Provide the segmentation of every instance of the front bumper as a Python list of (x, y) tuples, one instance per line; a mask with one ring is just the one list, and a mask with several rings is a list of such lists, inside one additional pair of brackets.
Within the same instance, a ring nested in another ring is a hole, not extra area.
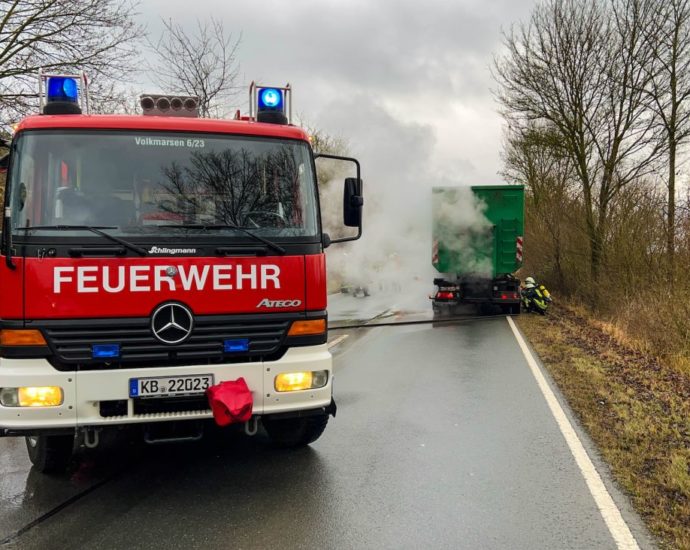
[[(214, 374), (216, 384), (222, 381), (244, 378), (253, 395), (253, 414), (260, 415), (287, 413), (328, 407), (332, 399), (332, 358), (326, 344), (291, 348), (277, 361), (228, 364), (66, 372), (57, 371), (45, 359), (0, 359), (0, 387), (43, 386), (59, 386), (63, 388), (64, 400), (62, 406), (38, 408), (0, 406), (0, 435), (15, 432), (143, 423), (167, 421), (212, 418), (211, 409), (186, 411), (142, 413), (135, 412), (134, 399), (129, 398), (129, 379), (173, 375)], [(281, 372), (328, 370), (329, 374), (327, 385), (317, 389), (280, 393), (274, 390), (274, 378)], [(116, 416), (102, 416), (100, 403), (104, 401), (126, 401), (126, 410)]]

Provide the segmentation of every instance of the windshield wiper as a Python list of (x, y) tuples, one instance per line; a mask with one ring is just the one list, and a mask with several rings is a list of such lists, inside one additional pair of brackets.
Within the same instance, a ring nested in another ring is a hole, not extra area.
[(103, 229), (117, 229), (117, 226), (99, 226), (77, 225), (47, 225), (45, 226), (27, 226), (15, 228), (19, 230), (54, 230), (63, 231), (76, 230), (89, 231), (121, 245), (130, 250), (142, 256), (146, 256), (148, 254), (146, 250), (136, 245), (103, 231)]
[(279, 245), (269, 240), (264, 238), (245, 228), (240, 226), (228, 224), (172, 224), (168, 225), (162, 225), (157, 227), (169, 228), (173, 228), (196, 229), (206, 231), (228, 229), (233, 229), (242, 232), (272, 249), (280, 254), (285, 254), (285, 249)]

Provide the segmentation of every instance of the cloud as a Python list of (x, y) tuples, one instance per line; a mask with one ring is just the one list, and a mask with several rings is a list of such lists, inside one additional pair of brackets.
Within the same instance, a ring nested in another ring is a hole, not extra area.
[[(213, 14), (224, 22), (227, 29), (244, 35), (241, 57), (250, 80), (256, 77), (295, 81), (326, 82), (337, 88), (345, 87), (414, 98), (429, 90), (437, 90), (438, 95), (465, 93), (485, 94), (487, 81), (485, 71), (499, 38), (499, 27), (511, 23), (510, 13), (520, 13), (513, 2), (505, 0), (478, 3), (474, 1), (452, 2), (437, 0), (423, 3), (396, 0), (332, 2), (317, 2), (304, 0), (251, 2), (235, 0), (231, 3), (207, 0), (195, 2), (195, 15), (206, 17)], [(157, 14), (193, 24), (188, 3), (177, 0), (147, 1), (145, 16), (155, 32)]]
[[(141, 5), (142, 16), (153, 33), (160, 29), (159, 18), (164, 17), (194, 26), (196, 17), (205, 18), (212, 15), (222, 20), (227, 30), (243, 36), (239, 53), (244, 83), (257, 79), (265, 84), (293, 84), (295, 111), (311, 123), (350, 142), (354, 152), (376, 150), (376, 156), (366, 162), (368, 174), (380, 169), (409, 164), (411, 158), (444, 183), (499, 183), (501, 131), (501, 120), (490, 92), (493, 83), (489, 71), (493, 52), (500, 47), (500, 29), (527, 15), (533, 1), (489, 0), (431, 1), (422, 3), (410, 0), (346, 1), (330, 0), (265, 0), (259, 3), (247, 0), (195, 0), (192, 11), (188, 0), (149, 0)], [(245, 93), (238, 96), (241, 109), (247, 110)], [(377, 140), (377, 149), (369, 147)]]
[[(499, 183), (501, 120), (490, 92), (492, 82), (489, 69), (493, 54), (500, 46), (500, 29), (527, 14), (533, 1), (491, 0), (433, 0), (421, 3), (417, 0), (320, 0), (265, 0), (260, 3), (247, 0), (196, 0), (191, 15), (188, 0), (146, 0), (142, 15), (155, 33), (160, 16), (195, 25), (195, 17), (215, 16), (224, 22), (226, 30), (243, 35), (239, 55), (245, 83), (255, 79), (265, 84), (293, 84), (295, 111), (315, 127), (349, 141), (351, 153), (361, 161), (365, 187), (364, 239), (350, 245), (335, 245), (328, 250), (330, 270), (360, 284), (376, 283), (424, 297), (433, 278), (431, 259), (431, 187)], [(322, 192), (323, 215), (339, 225), (342, 193), (339, 186)]]

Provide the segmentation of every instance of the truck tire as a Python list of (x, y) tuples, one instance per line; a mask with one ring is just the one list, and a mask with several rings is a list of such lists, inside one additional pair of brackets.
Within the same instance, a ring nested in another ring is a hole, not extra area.
[(328, 422), (328, 415), (318, 415), (298, 418), (282, 419), (272, 419), (269, 417), (262, 418), (262, 423), (273, 444), (279, 447), (286, 448), (291, 448), (305, 446), (317, 440), (324, 431)]
[(52, 474), (56, 474), (63, 473), (67, 468), (73, 456), (74, 440), (74, 435), (43, 435), (41, 436), (29, 436), (25, 437), (28, 454), (34, 468), (41, 473)]
[(520, 305), (518, 304), (516, 305), (502, 305), (501, 308), (503, 314), (506, 315), (518, 315), (520, 312)]

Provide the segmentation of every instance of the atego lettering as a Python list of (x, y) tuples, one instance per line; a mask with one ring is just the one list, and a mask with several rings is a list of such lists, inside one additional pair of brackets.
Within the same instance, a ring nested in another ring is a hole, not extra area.
[(265, 307), (266, 308), (276, 308), (297, 307), (301, 305), (301, 300), (276, 300), (262, 299), (256, 307), (259, 308)]
[(181, 290), (188, 291), (261, 290), (280, 289), (280, 266), (270, 264), (256, 265), (224, 265), (204, 265), (176, 266), (177, 276), (168, 275), (169, 265), (91, 266), (74, 266), (54, 267), (54, 294), (59, 294), (67, 287), (76, 287), (76, 293), (95, 293), (146, 292), (166, 290), (173, 291)]

